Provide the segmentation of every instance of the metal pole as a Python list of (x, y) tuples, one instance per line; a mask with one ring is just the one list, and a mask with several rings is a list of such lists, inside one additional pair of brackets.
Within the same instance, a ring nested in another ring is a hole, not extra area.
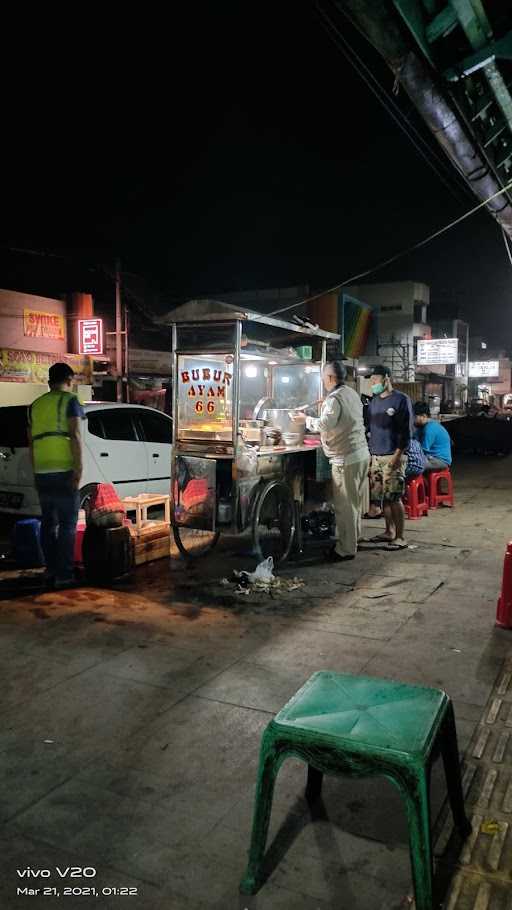
[(116, 397), (117, 401), (122, 401), (122, 377), (123, 373), (122, 330), (121, 282), (120, 267), (119, 260), (116, 260), (115, 275), (115, 336), (116, 358)]
[(124, 308), (124, 365), (125, 363), (124, 369), (126, 380), (126, 402), (130, 402), (129, 372), (129, 313), (127, 305), (125, 301)]
[(465, 370), (465, 383), (466, 389), (464, 395), (463, 403), (466, 404), (469, 402), (469, 324), (466, 324), (466, 347)]

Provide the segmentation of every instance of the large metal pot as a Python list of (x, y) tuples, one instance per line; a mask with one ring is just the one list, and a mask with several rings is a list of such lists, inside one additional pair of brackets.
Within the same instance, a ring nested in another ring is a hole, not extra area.
[(305, 424), (300, 423), (296, 423), (289, 417), (290, 409), (268, 409), (263, 412), (263, 417), (269, 425), (278, 429), (283, 433), (299, 433), (300, 444), (302, 443), (305, 435)]

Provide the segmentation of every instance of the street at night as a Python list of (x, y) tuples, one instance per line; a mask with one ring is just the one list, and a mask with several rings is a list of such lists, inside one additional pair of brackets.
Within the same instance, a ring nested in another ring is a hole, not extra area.
[(512, 910), (512, 10), (499, 0), (284, 0), (251, 8), (229, 0), (150, 10), (84, 11), (73, 21), (50, 10), (10, 12), (5, 27), (0, 297), (0, 910), (343, 910)]

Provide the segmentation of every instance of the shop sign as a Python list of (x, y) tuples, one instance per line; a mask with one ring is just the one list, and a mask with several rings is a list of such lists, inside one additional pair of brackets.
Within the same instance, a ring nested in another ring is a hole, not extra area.
[(103, 354), (103, 323), (102, 319), (83, 319), (85, 320), (78, 320), (79, 354), (98, 355)]
[(458, 360), (458, 338), (443, 338), (441, 339), (422, 339), (417, 341), (417, 364), (422, 365), (457, 364)]
[(198, 415), (206, 414), (211, 415), (216, 412), (216, 400), (221, 399), (225, 402), (226, 394), (226, 387), (229, 388), (233, 377), (232, 373), (220, 369), (206, 368), (196, 368), (188, 370), (180, 370), (180, 384), (187, 386), (187, 398), (196, 399), (194, 409)]
[(92, 375), (89, 357), (79, 355), (69, 354), (38, 352), (4, 348), (0, 348), (0, 381), (21, 382), (47, 384), (49, 367), (56, 362), (65, 362), (75, 371), (75, 381), (79, 384), (90, 384)]
[(27, 337), (65, 341), (65, 334), (64, 317), (60, 314), (44, 312), (25, 308), (23, 312), (24, 314), (24, 335)]
[(484, 377), (499, 377), (499, 361), (484, 361), (482, 362), (469, 362), (469, 375), (471, 378)]

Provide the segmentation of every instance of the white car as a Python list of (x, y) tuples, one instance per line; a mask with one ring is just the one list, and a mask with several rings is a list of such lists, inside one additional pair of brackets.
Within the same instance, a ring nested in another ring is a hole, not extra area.
[[(82, 504), (94, 485), (101, 482), (112, 482), (120, 498), (146, 493), (167, 494), (170, 490), (170, 478), (172, 423), (167, 415), (149, 407), (118, 403), (91, 402), (84, 404), (85, 418), (81, 427), (83, 458), (83, 472), (80, 491)], [(28, 406), (0, 407), (0, 511), (22, 516), (36, 516), (41, 513), (30, 461), (27, 436)]]

